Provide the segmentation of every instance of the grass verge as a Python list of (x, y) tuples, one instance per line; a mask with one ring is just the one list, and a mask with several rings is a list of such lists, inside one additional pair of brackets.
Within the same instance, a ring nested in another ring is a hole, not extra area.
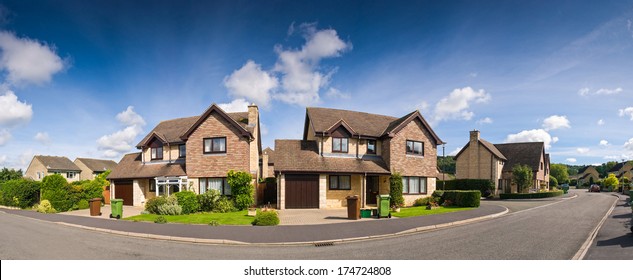
[[(177, 215), (171, 216), (167, 215), (163, 215), (169, 223), (196, 224), (208, 224), (212, 221), (217, 221), (218, 224), (223, 225), (251, 225), (254, 219), (254, 217), (247, 215), (247, 210), (242, 211), (225, 213), (213, 213), (209, 212), (201, 213), (197, 213), (186, 215)], [(152, 214), (142, 214), (140, 215), (124, 218), (124, 220), (153, 222), (160, 215)]]
[(472, 210), (477, 208), (467, 207), (463, 207), (449, 206), (447, 207), (441, 206), (438, 208), (430, 210), (426, 210), (426, 206), (420, 206), (414, 207), (401, 208), (400, 212), (391, 212), (391, 216), (402, 218), (410, 217), (431, 215), (447, 213), (462, 211)]

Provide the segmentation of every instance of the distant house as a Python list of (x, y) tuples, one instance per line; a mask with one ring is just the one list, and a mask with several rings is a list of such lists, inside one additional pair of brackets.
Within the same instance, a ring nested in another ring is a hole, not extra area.
[(516, 185), (512, 183), (512, 170), (515, 165), (527, 165), (532, 169), (533, 175), (533, 184), (530, 188), (534, 190), (543, 187), (548, 187), (549, 183), (550, 164), (549, 155), (545, 153), (544, 142), (534, 142), (494, 144), (480, 138), (480, 132), (476, 130), (470, 132), (470, 137), (469, 141), (459, 152), (455, 157), (456, 163), (456, 173), (455, 175), (457, 179), (487, 179), (492, 181), (495, 185), (496, 193), (515, 193), (518, 191)]
[(437, 166), (437, 146), (444, 143), (435, 133), (419, 112), (415, 111), (399, 118), (362, 112), (325, 108), (306, 108), (303, 140), (275, 140), (274, 167), (278, 184), (278, 209), (299, 208), (333, 208), (347, 206), (347, 196), (358, 196), (361, 207), (377, 204), (377, 195), (389, 195), (389, 178), (394, 173), (399, 173), (402, 177), (404, 201), (406, 205), (412, 205), (416, 199), (431, 195), (436, 188)]
[(618, 163), (609, 170), (608, 169), (608, 173), (612, 173), (620, 180), (623, 178), (627, 178), (630, 182), (633, 176), (633, 165), (632, 163), (627, 161), (628, 162), (624, 162)]
[(35, 155), (31, 161), (25, 173), (24, 177), (38, 181), (40, 181), (48, 175), (54, 174), (58, 174), (64, 177), (69, 182), (79, 181), (81, 169), (66, 157), (60, 156), (53, 156)]
[(269, 147), (268, 147), (262, 151), (262, 161), (261, 165), (262, 169), (262, 173), (263, 178), (274, 177), (275, 177), (274, 172), (275, 151)]
[(117, 165), (117, 163), (111, 160), (107, 160), (86, 158), (77, 158), (74, 162), (75, 165), (81, 169), (80, 180), (92, 180), (98, 175), (108, 170), (113, 170)]
[(578, 171), (578, 173), (575, 177), (577, 180), (577, 186), (581, 186), (585, 184), (588, 184), (599, 181), (600, 177), (599, 173), (594, 166), (586, 166)]

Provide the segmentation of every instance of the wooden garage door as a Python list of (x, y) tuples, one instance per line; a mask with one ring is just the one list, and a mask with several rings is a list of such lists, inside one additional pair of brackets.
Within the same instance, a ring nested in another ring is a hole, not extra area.
[(287, 175), (285, 177), (285, 208), (288, 209), (311, 208), (319, 208), (319, 175)]
[(132, 206), (133, 204), (133, 186), (131, 181), (123, 181), (121, 182), (115, 182), (115, 198), (119, 199), (123, 199), (123, 205), (128, 205)]

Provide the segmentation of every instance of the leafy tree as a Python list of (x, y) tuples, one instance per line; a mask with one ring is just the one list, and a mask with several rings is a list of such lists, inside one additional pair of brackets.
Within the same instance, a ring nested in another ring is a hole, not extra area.
[(603, 165), (597, 166), (596, 165), (596, 169), (602, 178), (603, 178), (607, 177), (609, 170), (614, 167), (618, 163), (615, 161), (609, 161), (609, 162), (601, 164)]
[(21, 169), (17, 170), (13, 169), (9, 169), (5, 167), (0, 171), (0, 183), (11, 180), (21, 179), (23, 177), (23, 173)]
[(227, 175), (227, 182), (231, 188), (232, 199), (233, 199), (235, 206), (238, 210), (243, 210), (249, 207), (254, 204), (254, 200), (253, 196), (254, 192), (254, 187), (252, 184), (252, 177), (249, 173), (241, 171), (236, 171), (230, 170)]
[(443, 157), (439, 156), (437, 158), (437, 164), (440, 171), (446, 173), (451, 174), (455, 174), (456, 167), (456, 163), (454, 157), (450, 156)]
[(552, 187), (557, 187), (558, 185), (558, 181), (555, 176), (550, 175), (549, 178), (549, 186)]
[(513, 183), (517, 185), (519, 194), (528, 190), (528, 188), (532, 185), (533, 179), (533, 172), (529, 166), (525, 165), (515, 165), (512, 170), (512, 179)]
[(403, 184), (402, 177), (399, 172), (396, 172), (391, 175), (390, 180), (390, 206), (393, 207), (400, 207), (404, 206), (403, 188)]
[(610, 173), (607, 178), (603, 181), (605, 188), (610, 188), (614, 191), (618, 191), (617, 190), (619, 186), (619, 182), (616, 176), (614, 175), (616, 174)]
[(566, 165), (562, 164), (552, 164), (550, 167), (550, 172), (551, 176), (555, 177), (557, 182), (561, 184), (569, 183), (569, 178), (568, 169)]

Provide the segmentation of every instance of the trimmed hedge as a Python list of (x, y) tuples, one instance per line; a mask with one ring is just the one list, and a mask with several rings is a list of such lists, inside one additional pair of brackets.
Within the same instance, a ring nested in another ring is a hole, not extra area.
[(22, 178), (6, 181), (0, 184), (0, 204), (8, 206), (18, 207), (23, 209), (31, 207), (39, 201), (40, 187), (40, 182)]
[(500, 194), (500, 198), (503, 199), (527, 199), (546, 198), (560, 196), (564, 194), (564, 190), (559, 190), (557, 191), (542, 192), (534, 193), (516, 193), (504, 194)]
[[(491, 180), (481, 179), (454, 179), (456, 180), (444, 181), (444, 190), (479, 190), (482, 195), (486, 194), (490, 194), (494, 193), (494, 184)], [(437, 186), (439, 186), (441, 181), (438, 181)]]
[(257, 211), (255, 218), (252, 224), (256, 226), (271, 226), (278, 225), (280, 221), (277, 212), (274, 210), (271, 210), (267, 211)]
[(443, 203), (446, 202), (452, 205), (462, 207), (479, 207), (480, 205), (481, 192), (478, 190), (447, 190), (443, 192), (442, 199)]

